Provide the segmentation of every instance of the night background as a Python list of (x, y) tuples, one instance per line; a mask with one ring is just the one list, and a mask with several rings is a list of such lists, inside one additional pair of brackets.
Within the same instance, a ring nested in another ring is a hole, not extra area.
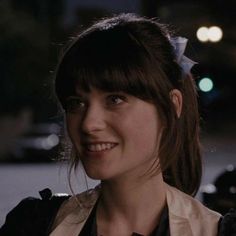
[[(169, 25), (171, 29), (175, 30), (176, 34), (189, 39), (186, 55), (198, 63), (192, 70), (195, 77), (199, 92), (199, 101), (201, 117), (204, 166), (203, 185), (213, 182), (217, 176), (227, 168), (228, 172), (234, 173), (233, 165), (236, 165), (236, 103), (236, 1), (218, 0), (179, 1), (167, 0), (163, 1), (145, 0), (122, 0), (118, 1), (110, 0), (53, 0), (0, 0), (0, 7), (0, 157), (0, 226), (3, 221), (5, 214), (22, 198), (31, 194), (37, 196), (37, 192), (48, 185), (55, 191), (69, 191), (66, 187), (66, 178), (59, 177), (58, 170), (65, 164), (60, 164), (50, 161), (56, 157), (60, 148), (60, 125), (63, 117), (58, 113), (58, 107), (53, 94), (53, 73), (62, 47), (69, 38), (99, 18), (123, 12), (130, 12), (149, 17), (157, 17), (161, 22)], [(197, 36), (198, 28), (203, 27), (209, 27), (216, 26), (222, 29), (222, 38), (217, 42), (208, 41), (204, 42), (200, 41)], [(236, 188), (230, 192), (234, 195), (233, 201), (236, 205)], [(236, 186), (236, 176), (235, 177), (231, 182)]]

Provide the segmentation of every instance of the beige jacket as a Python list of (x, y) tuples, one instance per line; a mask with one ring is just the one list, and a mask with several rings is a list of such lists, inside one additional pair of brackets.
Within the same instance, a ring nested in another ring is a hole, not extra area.
[[(169, 213), (169, 218), (170, 232), (171, 236), (217, 236), (218, 221), (222, 215), (210, 210), (201, 204), (201, 203), (190, 196), (166, 184), (166, 190), (167, 202)], [(50, 236), (78, 236), (96, 201), (99, 195), (99, 186), (93, 190), (88, 191), (80, 194), (75, 197), (71, 197), (61, 208), (57, 216), (54, 229)]]

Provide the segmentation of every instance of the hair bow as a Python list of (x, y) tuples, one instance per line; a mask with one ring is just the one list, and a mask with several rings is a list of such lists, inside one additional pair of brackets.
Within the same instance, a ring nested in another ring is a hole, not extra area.
[(187, 38), (181, 37), (172, 37), (174, 38), (170, 38), (170, 41), (174, 49), (174, 50), (178, 64), (182, 67), (183, 71), (185, 74), (189, 74), (191, 69), (193, 66), (194, 65), (198, 63), (194, 61), (184, 55), (184, 54), (188, 40)]

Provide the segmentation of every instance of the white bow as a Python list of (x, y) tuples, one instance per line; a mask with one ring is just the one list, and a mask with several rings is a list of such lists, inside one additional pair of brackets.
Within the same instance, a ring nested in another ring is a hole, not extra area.
[(174, 51), (177, 59), (178, 64), (181, 66), (184, 72), (184, 73), (189, 74), (191, 69), (193, 66), (194, 65), (198, 63), (194, 61), (184, 55), (184, 54), (188, 40), (187, 38), (181, 37), (173, 37), (175, 38), (170, 38), (170, 41), (173, 47), (174, 47)]

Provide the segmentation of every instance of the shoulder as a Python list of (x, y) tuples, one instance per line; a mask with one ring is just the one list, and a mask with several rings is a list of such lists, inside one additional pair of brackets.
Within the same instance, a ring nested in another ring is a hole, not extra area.
[(18, 235), (16, 236), (38, 235), (36, 236), (46, 235), (47, 230), (48, 230), (53, 219), (57, 211), (60, 206), (69, 196), (61, 196), (55, 195), (53, 196), (50, 189), (45, 189), (40, 191), (41, 199), (33, 197), (28, 197), (24, 199), (14, 208), (7, 214), (5, 223), (0, 229), (0, 235), (5, 236), (13, 236)]
[(217, 212), (211, 210), (203, 205), (201, 202), (171, 186), (167, 185), (166, 190), (167, 188), (167, 203), (169, 211), (170, 229), (171, 227), (172, 232), (179, 232), (175, 235), (180, 235), (182, 231), (180, 226), (182, 225), (189, 233), (189, 235), (199, 236), (203, 235), (216, 236), (218, 231), (218, 226), (221, 215)]
[(203, 215), (207, 218), (207, 216), (215, 218), (219, 220), (221, 216), (218, 212), (211, 210), (205, 206), (199, 201), (191, 196), (175, 188), (168, 185), (167, 186), (167, 200), (169, 204), (173, 207), (174, 212), (180, 212), (183, 217), (183, 215), (187, 216), (191, 215), (193, 217), (199, 217)]

